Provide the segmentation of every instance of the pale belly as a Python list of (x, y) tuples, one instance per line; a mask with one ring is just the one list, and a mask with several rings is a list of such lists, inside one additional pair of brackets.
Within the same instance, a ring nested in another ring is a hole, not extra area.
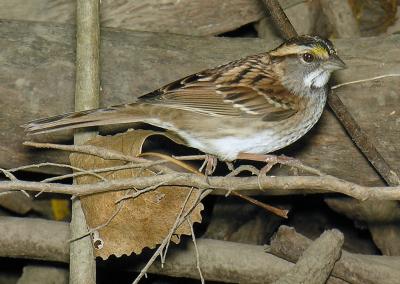
[(247, 133), (243, 134), (244, 130), (234, 135), (226, 135), (220, 138), (215, 137), (198, 137), (195, 133), (190, 134), (177, 130), (178, 134), (187, 141), (190, 146), (198, 149), (206, 153), (217, 156), (220, 160), (232, 161), (236, 159), (239, 153), (246, 153), (265, 154), (273, 152), (283, 148), (295, 142), (303, 136), (314, 126), (321, 116), (324, 105), (324, 101), (320, 106), (311, 113), (303, 115), (300, 120), (296, 124), (282, 125), (279, 131), (269, 125), (265, 127), (261, 127), (250, 129), (250, 125), (246, 127)]
[(264, 154), (272, 152), (287, 146), (289, 145), (304, 135), (296, 134), (283, 137), (270, 131), (264, 131), (256, 135), (244, 138), (235, 136), (229, 136), (217, 139), (210, 139), (206, 141), (203, 141), (194, 137), (184, 137), (191, 146), (210, 154), (217, 156), (222, 160), (232, 161), (236, 159), (239, 153), (249, 153)]
[(206, 153), (217, 156), (220, 160), (232, 161), (236, 159), (239, 153), (246, 153), (265, 154), (270, 153), (285, 147), (293, 143), (307, 133), (317, 121), (319, 116), (298, 127), (289, 128), (278, 133), (278, 132), (269, 129), (256, 132), (252, 132), (255, 134), (243, 136), (239, 135), (225, 136), (221, 138), (211, 138), (203, 139), (194, 135), (190, 135), (178, 131), (178, 134), (187, 141), (190, 146), (198, 149)]
[(188, 145), (209, 154), (217, 156), (220, 160), (232, 161), (236, 159), (239, 153), (246, 153), (265, 154), (270, 153), (285, 147), (293, 143), (306, 134), (315, 124), (319, 119), (323, 111), (326, 99), (325, 94), (320, 94), (323, 96), (322, 100), (317, 100), (313, 102), (313, 106), (308, 106), (305, 111), (295, 114), (296, 119), (287, 119), (283, 121), (273, 122), (264, 122), (259, 119), (251, 120), (245, 117), (240, 121), (233, 122), (233, 118), (226, 119), (220, 118), (216, 118), (202, 117), (197, 119), (203, 127), (197, 127), (193, 130), (193, 120), (191, 124), (177, 126), (165, 121), (155, 120), (147, 120), (146, 122), (174, 131), (184, 139), (185, 139)]

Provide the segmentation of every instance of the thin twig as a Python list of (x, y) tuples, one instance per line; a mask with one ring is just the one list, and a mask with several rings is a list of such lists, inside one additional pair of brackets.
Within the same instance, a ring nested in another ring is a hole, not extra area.
[(150, 152), (140, 153), (139, 157), (155, 157), (159, 158), (176, 165), (186, 170), (191, 171), (192, 171), (193, 167), (188, 164), (181, 161), (177, 159), (173, 156), (168, 155), (160, 153), (152, 152)]
[[(181, 207), (180, 211), (179, 211), (175, 220), (175, 222), (172, 228), (175, 226), (177, 227), (180, 219), (183, 215), (183, 212), (192, 193), (194, 189), (193, 187), (191, 188), (190, 189), (189, 193), (187, 196)], [(171, 236), (170, 234), (169, 239), (163, 251), (162, 250), (160, 256), (161, 262), (160, 260), (162, 269), (165, 263), (165, 260), (168, 250), (170, 242), (172, 235)], [(194, 201), (193, 206), (197, 206), (196, 201), (195, 203)]]
[[(113, 150), (105, 148), (92, 145), (67, 145), (48, 143), (41, 143), (29, 141), (25, 141), (22, 145), (29, 146), (39, 148), (51, 149), (55, 149), (65, 151), (85, 154), (92, 155), (108, 160), (117, 160), (129, 162), (142, 163), (149, 163), (150, 161), (146, 159), (141, 158), (123, 154), (123, 153)], [(155, 169), (164, 171), (165, 172), (173, 172), (173, 170), (168, 167), (160, 165), (154, 165)]]
[[(196, 199), (193, 203), (193, 205), (188, 209), (184, 215), (182, 215), (178, 223), (178, 227), (182, 224), (183, 224), (187, 217), (191, 216), (190, 215), (193, 211), (200, 203), (204, 198), (212, 192), (212, 190), (201, 190), (198, 195)], [(161, 260), (164, 261), (165, 261), (166, 255), (169, 247), (169, 243), (171, 242), (168, 242), (164, 250), (164, 254), (161, 256)]]
[(6, 177), (12, 181), (18, 181), (18, 179), (8, 170), (1, 168), (0, 167), (0, 172), (2, 172), (5, 176)]
[(233, 191), (232, 194), (237, 196), (248, 201), (249, 202), (258, 206), (264, 209), (269, 212), (271, 212), (276, 215), (286, 219), (288, 218), (288, 215), (289, 211), (284, 209), (282, 209), (266, 204), (248, 196), (243, 195), (238, 192)]
[[(9, 172), (13, 172), (30, 169), (32, 168), (36, 168), (48, 166), (52, 166), (56, 167), (67, 168), (77, 171), (76, 173), (53, 177), (42, 180), (41, 182), (46, 183), (64, 179), (76, 176), (83, 175), (91, 175), (100, 179), (101, 180), (105, 181), (107, 180), (100, 175), (98, 175), (93, 171), (80, 168), (65, 164), (54, 163), (48, 162), (44, 162), (46, 163), (41, 163), (23, 166), (10, 169)], [(40, 192), (35, 195), (35, 198), (42, 194), (42, 192)]]
[[(11, 171), (1, 168), (0, 169), (0, 170), (6, 177), (12, 181), (16, 182), (17, 181), (19, 180), (15, 177), (16, 176), (12, 174)], [(31, 198), (30, 194), (24, 190), (21, 190), (22, 193), (29, 198)]]
[(202, 173), (202, 172), (206, 166), (208, 161), (206, 160), (208, 159), (204, 159), (203, 163), (201, 165), (198, 170), (198, 172)]
[(117, 160), (142, 163), (143, 162), (148, 162), (148, 160), (131, 156), (129, 156), (117, 151), (105, 148), (92, 145), (67, 145), (48, 143), (43, 143), (28, 141), (24, 141), (23, 145), (37, 148), (50, 149), (55, 149), (65, 151), (78, 153), (87, 154), (99, 157), (108, 160)]
[(174, 158), (178, 160), (202, 160), (206, 159), (207, 155), (187, 155), (185, 156), (171, 156)]
[[(148, 168), (156, 165), (160, 165), (168, 162), (163, 160), (161, 161), (157, 161), (145, 163), (141, 163), (137, 164), (131, 163), (123, 165), (110, 167), (94, 169), (68, 174), (52, 177), (42, 181), (43, 182), (51, 182), (60, 180), (68, 178), (90, 175), (98, 173), (110, 172), (124, 170), (128, 169), (143, 168)], [(98, 176), (102, 177), (101, 175)]]
[(364, 79), (356, 80), (343, 83), (335, 85), (331, 87), (332, 90), (345, 86), (349, 85), (362, 83), (365, 82), (373, 81), (385, 78), (392, 77), (400, 77), (400, 74), (394, 73), (392, 74), (387, 74), (374, 77), (372, 77)]
[(83, 175), (89, 175), (97, 178), (103, 181), (104, 181), (108, 180), (102, 176), (97, 174), (95, 171), (91, 170), (87, 170), (80, 168), (72, 166), (68, 167), (78, 172), (70, 174), (69, 174), (61, 176), (48, 178), (41, 181), (42, 182), (46, 183), (47, 182), (51, 182), (64, 179), (67, 178), (73, 177), (77, 177)]
[(159, 255), (161, 255), (164, 248), (169, 242), (176, 229), (179, 225), (179, 222), (181, 218), (181, 216), (192, 193), (193, 189), (194, 188), (191, 188), (183, 203), (180, 211), (176, 220), (174, 224), (171, 228), (168, 234), (152, 256), (146, 264), (142, 269), (139, 274), (135, 279), (133, 283), (133, 284), (137, 284), (146, 273), (150, 266), (152, 265)]
[[(116, 206), (116, 207), (111, 215), (107, 220), (107, 221), (100, 225), (96, 227), (92, 228), (89, 229), (88, 232), (82, 235), (67, 241), (72, 242), (83, 238), (89, 235), (91, 235), (96, 231), (98, 231), (105, 227), (109, 225), (113, 219), (117, 216), (122, 209), (125, 204), (125, 202), (120, 202), (124, 200), (121, 197), (121, 199)], [(127, 190), (124, 196), (126, 196), (130, 194), (131, 190), (130, 188), (129, 190)]]
[(205, 283), (205, 280), (202, 273), (200, 263), (200, 257), (198, 248), (194, 231), (192, 222), (190, 216), (188, 216), (187, 221), (189, 228), (190, 226), (191, 231), (192, 239), (195, 250), (196, 258), (196, 266), (198, 270), (201, 282), (203, 284)]
[(125, 200), (128, 199), (133, 199), (145, 193), (156, 190), (159, 187), (166, 183), (166, 181), (164, 181), (152, 186), (150, 186), (141, 190), (138, 190), (135, 192), (124, 196), (115, 201), (116, 204), (120, 203), (120, 202)]

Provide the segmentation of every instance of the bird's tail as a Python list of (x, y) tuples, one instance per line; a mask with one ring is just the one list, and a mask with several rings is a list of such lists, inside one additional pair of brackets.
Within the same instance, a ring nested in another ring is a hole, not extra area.
[(32, 121), (22, 126), (28, 134), (40, 134), (63, 130), (86, 127), (134, 122), (141, 121), (145, 117), (145, 112), (143, 105), (134, 103), (132, 104), (127, 104), (97, 109), (68, 113), (64, 114)]

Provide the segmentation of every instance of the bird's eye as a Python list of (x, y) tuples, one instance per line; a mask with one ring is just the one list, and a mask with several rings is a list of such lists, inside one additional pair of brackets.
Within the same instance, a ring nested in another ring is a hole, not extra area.
[(302, 56), (303, 60), (308, 63), (312, 62), (314, 60), (314, 56), (312, 54), (308, 53), (304, 53)]

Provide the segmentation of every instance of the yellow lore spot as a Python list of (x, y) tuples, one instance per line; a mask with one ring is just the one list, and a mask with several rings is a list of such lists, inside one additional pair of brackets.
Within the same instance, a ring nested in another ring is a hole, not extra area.
[(329, 58), (329, 55), (327, 51), (324, 47), (317, 45), (318, 46), (314, 46), (311, 50), (312, 53), (316, 56), (320, 58), (327, 59), (325, 58)]

